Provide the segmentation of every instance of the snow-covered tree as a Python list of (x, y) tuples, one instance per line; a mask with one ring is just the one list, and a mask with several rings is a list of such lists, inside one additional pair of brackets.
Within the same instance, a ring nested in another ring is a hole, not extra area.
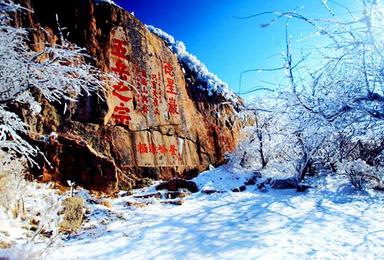
[[(274, 12), (258, 14), (251, 17), (257, 17), (271, 14), (275, 17), (269, 22), (262, 25), (266, 28), (279, 19), (287, 19), (286, 41), (282, 51), (283, 65), (281, 69), (285, 76), (285, 82), (279, 84), (271, 95), (274, 96), (274, 102), (264, 103), (257, 102), (251, 106), (267, 113), (259, 113), (259, 122), (266, 119), (274, 121), (273, 126), (277, 129), (286, 128), (283, 135), (275, 134), (268, 140), (264, 140), (263, 149), (272, 151), (272, 155), (281, 159), (284, 165), (291, 161), (295, 165), (293, 174), (301, 180), (316, 164), (336, 172), (342, 162), (361, 159), (373, 167), (381, 167), (384, 148), (384, 58), (384, 9), (381, 1), (356, 1), (361, 11), (360, 15), (339, 4), (346, 15), (338, 16), (333, 10), (330, 2), (323, 0), (323, 6), (329, 13), (329, 18), (319, 19), (305, 16), (296, 11), (282, 13)], [(298, 19), (308, 24), (314, 29), (307, 38), (316, 38), (317, 46), (311, 49), (297, 48), (295, 40), (289, 33), (288, 22), (292, 19)], [(252, 139), (257, 139), (260, 125), (255, 124)], [(269, 147), (274, 139), (280, 139), (281, 146)]]
[(33, 157), (39, 152), (37, 148), (30, 145), (22, 136), (28, 134), (28, 126), (14, 113), (9, 110), (9, 106), (14, 103), (22, 103), (27, 105), (31, 114), (38, 114), (42, 108), (32, 95), (32, 91), (41, 93), (44, 98), (51, 102), (74, 101), (82, 94), (90, 95), (94, 90), (103, 88), (103, 76), (98, 69), (85, 62), (87, 56), (85, 50), (62, 39), (60, 44), (50, 44), (46, 43), (43, 49), (37, 52), (31, 50), (26, 43), (27, 30), (10, 26), (11, 14), (17, 11), (26, 13), (30, 11), (8, 0), (0, 0), (0, 7), (0, 149), (16, 152), (24, 156), (32, 163)]

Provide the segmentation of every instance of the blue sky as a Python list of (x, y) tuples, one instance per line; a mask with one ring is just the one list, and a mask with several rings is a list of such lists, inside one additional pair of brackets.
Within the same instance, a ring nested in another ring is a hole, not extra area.
[[(169, 0), (114, 0), (117, 4), (134, 13), (142, 22), (162, 29), (185, 43), (189, 52), (197, 56), (208, 68), (212, 72), (216, 74), (237, 93), (239, 89), (239, 76), (241, 72), (248, 69), (262, 68), (272, 68), (282, 66), (280, 55), (283, 47), (285, 35), (285, 20), (280, 21), (267, 28), (261, 28), (260, 24), (264, 23), (270, 20), (273, 16), (266, 16), (250, 19), (236, 19), (235, 16), (246, 16), (266, 11), (289, 11), (301, 6), (300, 12), (306, 15), (319, 18), (328, 17), (328, 13), (322, 5), (320, 0), (197, 0), (191, 1)], [(260, 85), (268, 87), (268, 82), (278, 82), (283, 75), (279, 73), (255, 73), (245, 74), (239, 91), (244, 92)], [(295, 40), (301, 38), (301, 33), (306, 34), (310, 32), (310, 27), (302, 22), (290, 20), (289, 25), (289, 32)], [(352, 10), (356, 10), (356, 6), (353, 6), (354, 0), (338, 0), (338, 3), (345, 5)], [(295, 43), (296, 47), (305, 47), (315, 44), (318, 39), (305, 42)], [(329, 5), (334, 8), (336, 13), (344, 13), (346, 11), (329, 0)], [(256, 93), (242, 96), (248, 99)]]

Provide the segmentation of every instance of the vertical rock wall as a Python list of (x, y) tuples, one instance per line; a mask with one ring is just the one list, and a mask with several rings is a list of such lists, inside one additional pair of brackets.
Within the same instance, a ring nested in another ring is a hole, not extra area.
[[(101, 93), (102, 99), (96, 95), (80, 98), (78, 103), (67, 105), (68, 109), (64, 109), (63, 104), (50, 104), (43, 100), (43, 112), (38, 118), (25, 117), (34, 133), (30, 138), (37, 140), (39, 135), (49, 134), (50, 131), (58, 131), (60, 147), (56, 152), (58, 159), (54, 179), (60, 181), (71, 179), (91, 189), (112, 192), (119, 188), (128, 189), (147, 184), (149, 179), (169, 179), (175, 177), (191, 178), (211, 164), (219, 164), (225, 162), (224, 154), (233, 150), (236, 146), (239, 126), (234, 107), (221, 96), (210, 96), (195, 87), (195, 75), (181, 65), (177, 58), (161, 39), (149, 32), (141, 22), (127, 12), (116, 6), (107, 3), (97, 4), (90, 0), (75, 1), (19, 0), (20, 3), (35, 12), (16, 16), (15, 25), (30, 28), (31, 47), (37, 49), (41, 48), (45, 41), (53, 43), (58, 40), (58, 24), (62, 27), (67, 39), (85, 48), (95, 60), (88, 60), (105, 72), (112, 72), (117, 78), (106, 83), (107, 93)], [(47, 154), (47, 145), (36, 141)], [(43, 167), (48, 175), (52, 172), (50, 167)]]

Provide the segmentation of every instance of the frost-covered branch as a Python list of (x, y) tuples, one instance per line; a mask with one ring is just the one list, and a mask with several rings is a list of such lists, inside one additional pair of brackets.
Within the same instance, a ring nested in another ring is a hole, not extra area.
[(104, 75), (95, 67), (84, 61), (88, 58), (84, 49), (65, 41), (60, 45), (46, 43), (43, 49), (38, 52), (32, 51), (27, 45), (27, 30), (13, 27), (9, 25), (11, 14), (19, 10), (29, 11), (9, 1), (1, 1), (0, 8), (0, 148), (15, 151), (31, 160), (39, 152), (21, 137), (28, 134), (28, 128), (17, 115), (9, 110), (10, 105), (16, 103), (26, 104), (31, 114), (37, 114), (42, 109), (31, 93), (36, 91), (50, 102), (75, 101), (81, 94), (90, 95), (97, 90), (103, 90), (103, 83)]
[[(262, 145), (251, 140), (260, 140), (260, 129), (269, 134), (267, 139), (262, 138), (263, 143), (262, 148), (270, 159), (264, 167), (268, 173), (273, 168), (283, 172), (287, 171), (301, 179), (310, 172), (323, 169), (339, 172), (341, 163), (361, 159), (379, 172), (384, 172), (384, 148), (381, 144), (384, 140), (384, 36), (384, 8), (381, 1), (362, 1), (356, 2), (360, 7), (360, 15), (353, 15), (347, 9), (349, 15), (339, 16), (332, 10), (334, 2), (322, 1), (324, 7), (329, 14), (328, 18), (317, 19), (300, 14), (298, 10), (287, 12), (266, 12), (249, 16), (244, 19), (274, 16), (267, 23), (263, 23), (262, 27), (270, 26), (280, 19), (287, 19), (287, 24), (292, 18), (311, 25), (313, 31), (297, 41), (288, 32), (288, 27), (285, 28), (286, 32), (285, 46), (282, 52), (283, 66), (277, 67), (274, 71), (285, 69), (285, 82), (266, 94), (248, 107), (257, 112), (258, 122), (268, 119), (271, 123), (262, 127), (256, 122), (251, 130), (247, 130), (248, 136), (238, 154), (252, 154), (255, 165), (263, 164), (264, 158), (256, 155)], [(318, 36), (317, 46), (306, 50), (296, 48), (297, 42), (303, 43), (303, 39), (311, 39)], [(314, 66), (314, 59), (319, 63)]]

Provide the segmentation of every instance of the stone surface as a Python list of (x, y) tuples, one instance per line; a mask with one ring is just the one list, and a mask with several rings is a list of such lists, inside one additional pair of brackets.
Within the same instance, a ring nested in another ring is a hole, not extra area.
[(62, 204), (63, 208), (63, 220), (60, 224), (60, 230), (62, 231), (73, 232), (78, 230), (81, 226), (83, 219), (83, 213), (84, 201), (82, 198), (76, 197), (71, 197), (65, 199)]
[[(40, 117), (24, 117), (31, 127), (31, 142), (35, 142), (55, 162), (50, 166), (42, 167), (44, 178), (63, 182), (69, 179), (87, 188), (111, 193), (119, 189), (128, 190), (157, 179), (168, 180), (175, 178), (192, 178), (211, 164), (218, 165), (225, 161), (224, 154), (235, 149), (240, 123), (236, 116), (234, 105), (219, 96), (209, 96), (204, 91), (196, 89), (194, 82), (195, 75), (181, 65), (177, 58), (161, 39), (149, 32), (142, 23), (128, 12), (107, 3), (97, 4), (90, 0), (51, 1), (47, 0), (18, 0), (18, 2), (35, 12), (22, 15), (17, 15), (15, 21), (16, 26), (30, 27), (30, 46), (36, 50), (41, 49), (45, 41), (54, 43), (59, 39), (57, 26), (56, 15), (69, 40), (86, 49), (95, 60), (88, 60), (105, 72), (114, 72), (118, 78), (113, 82), (105, 82), (107, 93), (98, 93), (105, 97), (102, 99), (95, 95), (81, 97), (78, 103), (66, 104), (68, 108), (64, 111), (64, 104), (51, 104), (42, 99), (43, 109)], [(51, 148), (39, 140), (42, 135), (47, 135), (52, 131), (56, 131), (59, 135), (57, 147)], [(35, 168), (36, 174), (40, 175), (39, 170)]]
[(0, 249), (6, 249), (11, 248), (12, 244), (10, 242), (4, 241), (0, 241)]

